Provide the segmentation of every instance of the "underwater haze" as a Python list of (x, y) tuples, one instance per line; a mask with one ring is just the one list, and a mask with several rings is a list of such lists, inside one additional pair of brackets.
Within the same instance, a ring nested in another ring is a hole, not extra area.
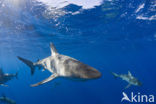
[[(8, 73), (13, 74), (18, 72), (18, 79), (15, 78), (5, 83), (9, 87), (0, 86), (0, 96), (4, 94), (9, 98), (14, 100), (18, 104), (126, 104), (135, 104), (135, 102), (121, 101), (123, 91), (130, 97), (131, 92), (142, 95), (152, 95), (156, 96), (156, 20), (156, 0), (0, 0), (0, 68), (2, 68), (4, 73)], [(41, 81), (51, 75), (49, 71), (35, 70), (35, 74), (31, 76), (30, 68), (19, 60), (16, 56), (20, 56), (35, 62), (51, 55), (50, 48), (50, 41), (54, 44), (59, 53), (72, 57), (95, 68), (103, 75), (98, 79), (83, 81), (79, 81), (74, 79), (62, 78), (57, 78), (45, 84), (35, 87), (31, 87), (30, 85)], [(110, 73), (113, 72), (120, 74), (127, 74), (129, 70), (142, 84), (142, 86), (132, 86), (126, 89), (123, 89), (129, 84), (115, 77)], [(143, 104), (147, 104), (144, 101)]]

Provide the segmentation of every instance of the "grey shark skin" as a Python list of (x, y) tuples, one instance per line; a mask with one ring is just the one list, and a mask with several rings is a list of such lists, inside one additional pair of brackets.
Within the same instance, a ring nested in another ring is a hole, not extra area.
[(0, 103), (9, 104), (16, 104), (16, 102), (15, 101), (11, 99), (6, 97), (7, 96), (4, 96), (0, 97)]
[(2, 69), (0, 69), (0, 85), (4, 86), (8, 86), (4, 84), (10, 80), (12, 80), (15, 76), (17, 78), (18, 73), (14, 74), (3, 73)]
[(116, 77), (120, 78), (125, 81), (129, 83), (128, 84), (125, 88), (126, 89), (130, 87), (132, 85), (137, 86), (141, 86), (142, 84), (138, 79), (133, 76), (132, 75), (130, 71), (128, 71), (128, 74), (120, 74), (120, 75), (112, 72), (112, 74)]
[(58, 53), (55, 47), (51, 42), (50, 44), (51, 54), (52, 55), (44, 59), (40, 60), (39, 60), (35, 63), (32, 62), (23, 58), (18, 56), (18, 59), (25, 63), (27, 65), (31, 68), (31, 73), (33, 76), (36, 67), (41, 68), (42, 66), (43, 70), (47, 70), (52, 73), (53, 73), (50, 77), (36, 84), (32, 85), (32, 87), (40, 85), (50, 81), (57, 77), (65, 77), (69, 78), (86, 79), (92, 79), (99, 78), (101, 75), (101, 73), (97, 70), (94, 68), (79, 61), (71, 57), (64, 55)]

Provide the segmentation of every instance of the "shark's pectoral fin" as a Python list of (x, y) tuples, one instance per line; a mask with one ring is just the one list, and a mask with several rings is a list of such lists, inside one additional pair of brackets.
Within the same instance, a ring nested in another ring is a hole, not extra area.
[(58, 74), (55, 73), (51, 75), (51, 76), (44, 80), (38, 83), (31, 85), (31, 87), (35, 87), (48, 82), (52, 80), (57, 77), (58, 77)]
[(125, 88), (126, 89), (130, 87), (131, 85), (132, 84), (128, 84)]
[(52, 56), (56, 56), (54, 55), (58, 54), (57, 50), (54, 45), (53, 43), (50, 43), (51, 55)]

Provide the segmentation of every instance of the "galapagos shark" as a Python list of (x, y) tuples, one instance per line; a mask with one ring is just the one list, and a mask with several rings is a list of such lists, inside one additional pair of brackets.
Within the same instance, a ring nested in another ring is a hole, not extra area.
[(113, 72), (111, 73), (117, 78), (121, 78), (121, 79), (126, 81), (127, 83), (128, 81), (128, 85), (124, 88), (126, 89), (130, 87), (132, 85), (137, 86), (141, 86), (142, 84), (139, 80), (132, 75), (130, 71), (128, 71), (128, 74), (120, 74), (120, 75)]
[(19, 60), (20, 60), (30, 67), (31, 71), (32, 76), (33, 75), (36, 67), (41, 68), (43, 68), (43, 70), (47, 70), (52, 73), (51, 76), (44, 80), (38, 83), (31, 85), (33, 87), (38, 86), (42, 84), (46, 83), (58, 77), (74, 78), (79, 79), (92, 79), (99, 78), (101, 75), (101, 73), (97, 70), (94, 68), (79, 61), (71, 57), (64, 55), (58, 53), (53, 43), (50, 43), (51, 56), (45, 58), (36, 62), (32, 62), (28, 60), (21, 57), (17, 56)]
[(1, 98), (0, 96), (0, 102), (6, 104), (15, 104), (17, 103), (13, 100), (9, 98), (4, 95), (3, 94)]
[(7, 87), (9, 85), (5, 85), (5, 83), (14, 78), (15, 76), (17, 80), (18, 73), (14, 74), (12, 74), (4, 73), (2, 69), (0, 69), (0, 85), (3, 86)]

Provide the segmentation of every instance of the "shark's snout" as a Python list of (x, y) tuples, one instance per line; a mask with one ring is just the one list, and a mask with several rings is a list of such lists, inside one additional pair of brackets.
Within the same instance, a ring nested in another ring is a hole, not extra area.
[(97, 70), (95, 70), (87, 75), (91, 78), (97, 78), (101, 77), (101, 73)]
[(97, 70), (93, 68), (88, 68), (90, 69), (86, 69), (84, 77), (88, 79), (93, 79), (101, 77), (101, 73)]

